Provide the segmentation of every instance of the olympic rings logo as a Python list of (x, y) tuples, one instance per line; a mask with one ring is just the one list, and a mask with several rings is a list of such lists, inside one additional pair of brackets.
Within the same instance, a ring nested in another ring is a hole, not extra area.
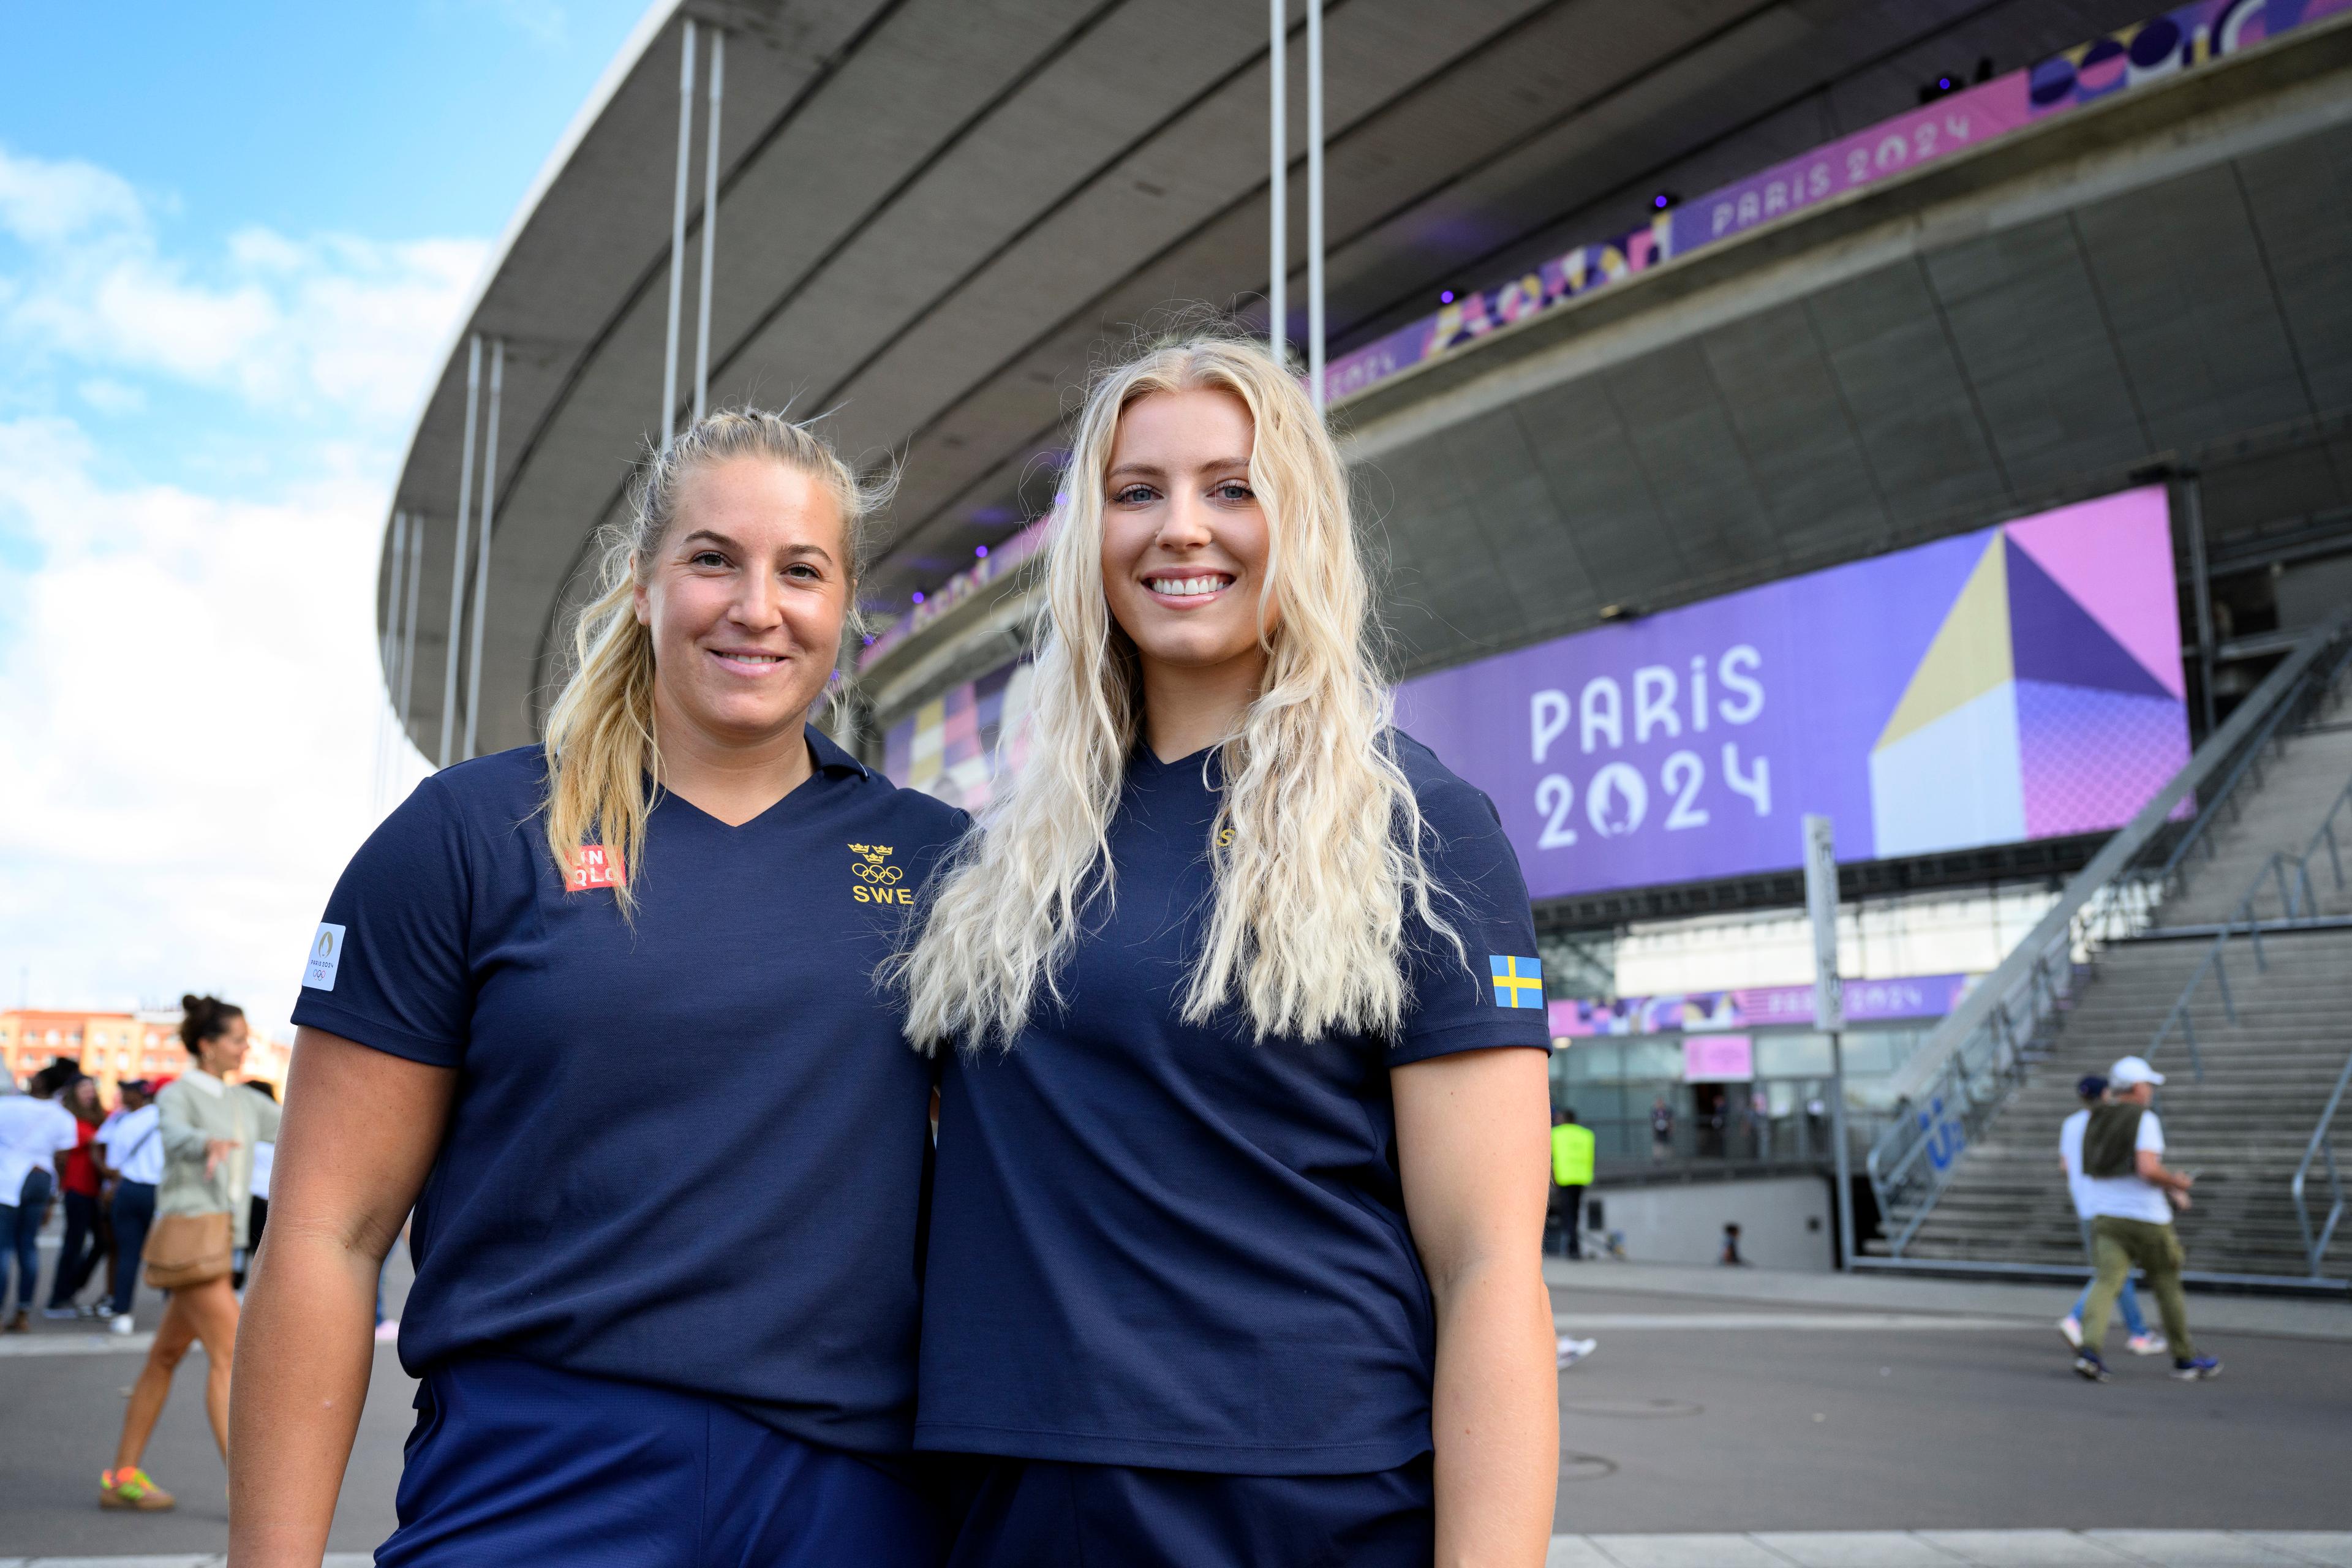
[(884, 887), (898, 884), (903, 878), (903, 870), (896, 866), (860, 863), (853, 867), (853, 872), (860, 879), (871, 885)]

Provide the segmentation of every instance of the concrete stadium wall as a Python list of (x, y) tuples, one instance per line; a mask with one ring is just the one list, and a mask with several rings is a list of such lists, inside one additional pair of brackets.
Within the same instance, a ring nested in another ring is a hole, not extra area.
[[(1591, 1188), (1586, 1198), (1586, 1228), (1623, 1234), (1624, 1253), (1633, 1261), (1712, 1264), (1718, 1260), (1726, 1223), (1739, 1224), (1742, 1258), (1757, 1267), (1823, 1272), (1833, 1268), (1834, 1226), (1829, 1184), (1815, 1176)], [(1602, 1219), (1595, 1222), (1591, 1209), (1599, 1203)]]

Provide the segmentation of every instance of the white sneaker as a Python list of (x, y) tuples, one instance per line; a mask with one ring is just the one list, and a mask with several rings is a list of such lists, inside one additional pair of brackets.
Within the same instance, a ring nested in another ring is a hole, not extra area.
[(127, 1313), (111, 1317), (108, 1323), (109, 1331), (118, 1335), (131, 1335), (134, 1331), (134, 1323), (132, 1316)]
[(2128, 1338), (2127, 1348), (2133, 1354), (2144, 1356), (2161, 1354), (2168, 1351), (2168, 1342), (2165, 1335), (2158, 1333), (2148, 1333)]
[(1580, 1340), (1569, 1336), (1560, 1336), (1557, 1342), (1558, 1366), (1564, 1371), (1588, 1357), (1597, 1349), (1597, 1340), (1589, 1338)]
[(2083, 1342), (2082, 1327), (2079, 1319), (2071, 1312), (2060, 1320), (2057, 1324), (2058, 1331), (2071, 1347), (2079, 1350)]

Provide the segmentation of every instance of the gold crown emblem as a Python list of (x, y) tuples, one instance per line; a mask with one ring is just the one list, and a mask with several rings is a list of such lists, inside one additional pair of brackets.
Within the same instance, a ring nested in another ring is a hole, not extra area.
[(853, 843), (847, 846), (853, 851), (862, 856), (868, 866), (880, 867), (894, 851), (891, 846), (871, 846)]

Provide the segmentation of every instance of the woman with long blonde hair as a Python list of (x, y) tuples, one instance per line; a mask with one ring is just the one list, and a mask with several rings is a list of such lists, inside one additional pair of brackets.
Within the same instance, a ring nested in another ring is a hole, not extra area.
[(1386, 689), (1370, 656), (1371, 601), (1338, 451), (1296, 380), (1257, 343), (1202, 333), (1153, 345), (1097, 378), (1079, 416), (1045, 571), (1047, 613), (1026, 762), (940, 879), (919, 939), (897, 963), (914, 1040), (945, 1057), (917, 1445), (955, 1454), (958, 1568), (1118, 1561), (1121, 1565), (1540, 1563), (1557, 1479), (1551, 1315), (1539, 1268), (1548, 1139), (1545, 1018), (1525, 884), (1491, 804), (1391, 723)]
[(909, 1469), (929, 1069), (901, 1040), (901, 1013), (872, 983), (960, 815), (875, 775), (808, 723), (853, 629), (862, 529), (876, 498), (813, 430), (763, 411), (710, 416), (643, 465), (632, 522), (607, 539), (601, 594), (579, 616), (575, 668), (549, 716), (544, 743), (466, 763), (429, 777), (359, 851), (333, 893), (308, 952), (267, 1237), (255, 1266), (234, 1415), (231, 1555), (244, 1568), (319, 1563), (368, 1381), (378, 1268), (409, 1213), (415, 1279), (400, 1318), (400, 1358), (421, 1384), (384, 1565), (620, 1563), (659, 1568), (930, 1568), (940, 1523)]

